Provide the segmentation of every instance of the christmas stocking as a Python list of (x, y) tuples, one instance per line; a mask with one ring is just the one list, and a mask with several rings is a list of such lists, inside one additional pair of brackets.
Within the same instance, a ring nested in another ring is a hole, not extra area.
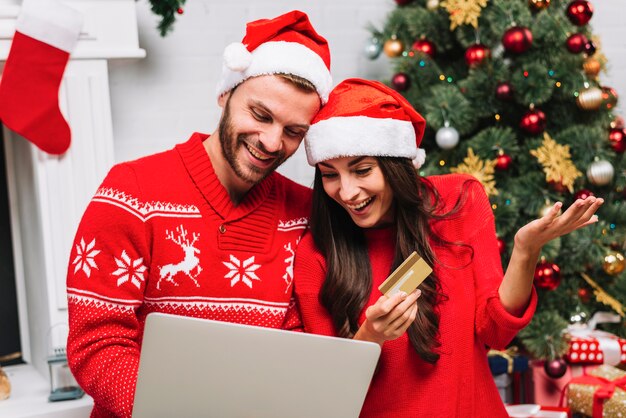
[(0, 120), (9, 128), (27, 139), (44, 151), (53, 154), (62, 154), (69, 148), (71, 134), (69, 127), (59, 109), (59, 88), (70, 53), (76, 45), (82, 24), (82, 14), (56, 0), (24, 0), (16, 25), (16, 30), (0, 82)]

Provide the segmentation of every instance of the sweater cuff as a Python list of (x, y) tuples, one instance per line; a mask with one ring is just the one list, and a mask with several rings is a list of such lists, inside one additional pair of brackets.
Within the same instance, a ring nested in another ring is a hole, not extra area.
[(518, 331), (528, 325), (532, 318), (535, 312), (538, 300), (538, 297), (534, 285), (531, 289), (530, 299), (526, 308), (520, 317), (508, 312), (504, 307), (501, 302), (498, 290), (494, 290), (488, 298), (488, 312), (491, 318), (502, 327), (512, 330)]

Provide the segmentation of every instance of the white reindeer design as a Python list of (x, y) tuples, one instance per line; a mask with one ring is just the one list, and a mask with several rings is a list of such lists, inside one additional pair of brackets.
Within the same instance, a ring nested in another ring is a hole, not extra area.
[[(199, 263), (199, 259), (195, 254), (200, 254), (200, 250), (194, 247), (194, 245), (201, 235), (198, 233), (193, 233), (193, 241), (190, 242), (187, 238), (187, 232), (182, 225), (176, 228), (177, 235), (176, 237), (173, 231), (166, 230), (166, 235), (168, 239), (176, 243), (183, 249), (185, 256), (181, 262), (169, 264), (159, 267), (160, 271), (160, 277), (156, 286), (160, 291), (160, 283), (163, 278), (175, 286), (179, 285), (172, 278), (179, 273), (184, 273), (194, 282), (197, 287), (201, 287), (195, 278), (201, 273), (202, 269)], [(192, 275), (193, 269), (197, 269), (196, 274)]]

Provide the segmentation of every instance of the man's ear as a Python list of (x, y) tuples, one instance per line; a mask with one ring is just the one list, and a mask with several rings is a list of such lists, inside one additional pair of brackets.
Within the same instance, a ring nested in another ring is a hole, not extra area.
[(225, 108), (225, 106), (230, 95), (231, 91), (229, 91), (221, 94), (218, 98), (218, 104), (221, 108)]

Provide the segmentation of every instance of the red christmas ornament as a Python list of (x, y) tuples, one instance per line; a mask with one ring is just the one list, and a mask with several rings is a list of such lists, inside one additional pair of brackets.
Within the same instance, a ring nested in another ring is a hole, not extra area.
[(533, 109), (526, 113), (522, 118), (520, 124), (520, 128), (526, 132), (532, 135), (537, 135), (543, 132), (546, 126), (546, 118), (545, 113), (537, 109)]
[(502, 38), (502, 42), (506, 50), (513, 53), (518, 54), (522, 53), (526, 51), (531, 47), (533, 39), (532, 33), (528, 28), (515, 26), (507, 30), (504, 34)]
[(626, 151), (626, 129), (620, 129), (614, 128), (616, 129), (611, 129), (609, 135), (609, 139), (611, 146), (616, 153), (621, 154)]
[(182, 8), (178, 8), (177, 11), (178, 14), (181, 15), (185, 12), (184, 11)]
[(587, 45), (588, 40), (585, 35), (578, 33), (569, 36), (566, 41), (566, 46), (568, 50), (572, 53), (576, 54), (582, 52), (585, 48), (586, 43)]
[(496, 159), (496, 163), (495, 168), (502, 171), (506, 171), (507, 170), (511, 167), (512, 163), (512, 157), (506, 154), (498, 155)]
[(579, 288), (577, 294), (578, 292), (579, 299), (584, 303), (588, 303), (591, 299), (591, 292), (586, 288)]
[(465, 53), (465, 58), (467, 65), (471, 67), (479, 65), (482, 61), (490, 57), (491, 51), (485, 45), (479, 44), (474, 44), (467, 49)]
[(591, 18), (593, 14), (593, 6), (588, 1), (584, 0), (575, 0), (570, 3), (567, 7), (566, 12), (568, 17), (573, 24), (578, 26), (582, 26), (587, 24)]
[(436, 48), (435, 44), (427, 39), (417, 39), (412, 46), (413, 50), (421, 52), (428, 55), (432, 58), (434, 58), (436, 54)]
[(391, 82), (392, 86), (395, 90), (400, 92), (404, 91), (408, 89), (410, 85), (410, 80), (407, 74), (403, 73), (396, 73), (392, 78)]
[(552, 188), (551, 189), (557, 192), (562, 194), (569, 190), (568, 189), (561, 181), (548, 181), (548, 185)]
[(588, 197), (593, 196), (595, 196), (593, 192), (587, 189), (581, 189), (574, 194), (574, 198), (575, 200), (580, 199), (584, 200), (585, 199)]
[(545, 261), (542, 261), (537, 264), (534, 275), (534, 283), (538, 288), (552, 291), (556, 289), (559, 285), (561, 280), (560, 272), (560, 268), (556, 264)]
[(496, 85), (496, 89), (495, 94), (497, 99), (505, 101), (508, 101), (513, 99), (513, 88), (511, 84), (507, 82), (501, 82)]
[(560, 378), (564, 376), (567, 370), (567, 365), (563, 359), (555, 359), (553, 360), (544, 362), (544, 370), (547, 375), (552, 378), (556, 379)]
[(502, 238), (498, 237), (497, 238), (497, 246), (500, 254), (502, 255), (506, 250), (506, 243)]
[(400, 6), (404, 6), (412, 2), (412, 0), (395, 0), (398, 5)]

